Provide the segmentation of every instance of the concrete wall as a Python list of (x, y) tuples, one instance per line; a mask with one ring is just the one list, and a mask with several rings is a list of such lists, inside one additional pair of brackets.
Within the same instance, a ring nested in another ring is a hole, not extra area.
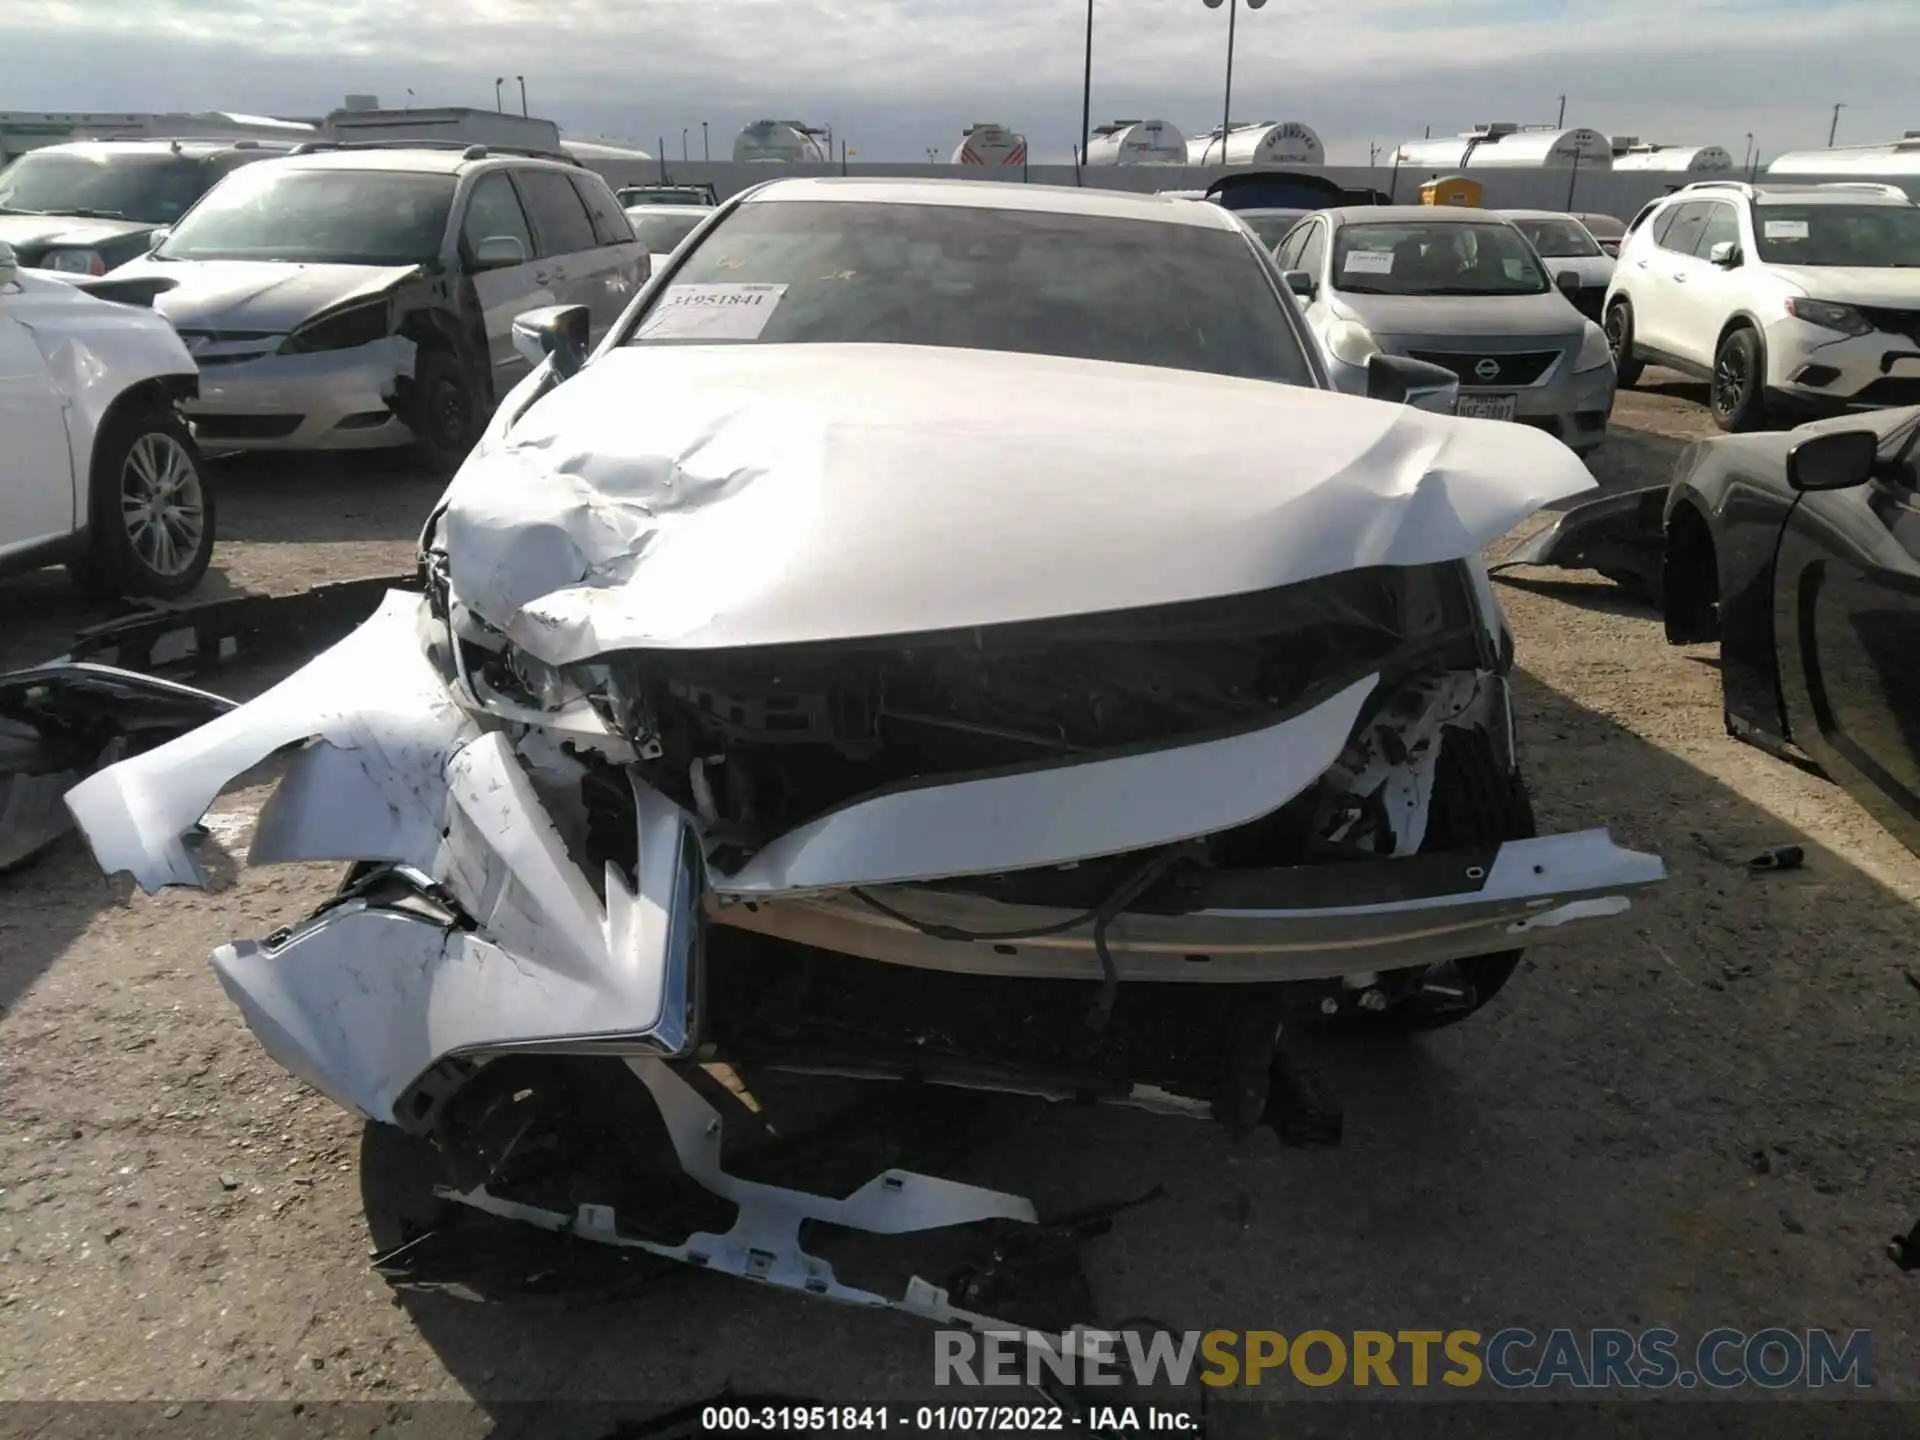
[[(1533, 170), (1488, 168), (1473, 172), (1490, 207), (1588, 211), (1630, 219), (1645, 203), (1694, 177), (1656, 172), (1614, 172), (1604, 169)], [(991, 167), (913, 164), (865, 164), (850, 162), (843, 173), (859, 176), (905, 176), (1009, 181), (1131, 190), (1203, 189), (1210, 181), (1230, 171), (1229, 167), (1143, 166), (1103, 166), (1077, 171), (1073, 166)], [(662, 180), (712, 181), (723, 199), (750, 185), (785, 176), (842, 174), (842, 167), (666, 161), (592, 163), (614, 184), (656, 183)], [(1403, 167), (1396, 177), (1391, 167), (1330, 166), (1314, 171), (1348, 188), (1372, 187), (1391, 194), (1404, 203), (1418, 202), (1418, 189), (1430, 172)]]

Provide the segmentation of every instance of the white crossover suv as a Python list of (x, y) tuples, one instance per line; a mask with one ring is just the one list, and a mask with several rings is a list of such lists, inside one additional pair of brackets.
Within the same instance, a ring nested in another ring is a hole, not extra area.
[(0, 576), (63, 562), (84, 586), (101, 592), (173, 597), (192, 589), (208, 566), (214, 543), (214, 501), (195, 441), (176, 406), (198, 393), (197, 365), (172, 327), (152, 311), (91, 296), (50, 272), (18, 269), (12, 248), (0, 242)]
[(1723, 431), (1753, 430), (1769, 418), (1920, 402), (1920, 210), (1898, 186), (1864, 183), (1801, 185), (1712, 181), (1689, 184), (1645, 207), (1629, 227), (1606, 299), (1605, 326), (1622, 386), (1633, 384), (1644, 364), (1658, 364), (1709, 380), (1713, 417)]

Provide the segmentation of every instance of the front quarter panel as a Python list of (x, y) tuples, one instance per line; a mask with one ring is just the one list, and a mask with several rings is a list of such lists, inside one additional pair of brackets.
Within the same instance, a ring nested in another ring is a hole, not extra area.
[(179, 395), (194, 394), (198, 384), (198, 367), (169, 323), (149, 310), (94, 298), (51, 278), (35, 275), (9, 303), (8, 315), (29, 330), (45, 359), (55, 388), (68, 408), (68, 434), (75, 484), (84, 485), (89, 474), (96, 434), (114, 403), (135, 387), (156, 380), (172, 382)]

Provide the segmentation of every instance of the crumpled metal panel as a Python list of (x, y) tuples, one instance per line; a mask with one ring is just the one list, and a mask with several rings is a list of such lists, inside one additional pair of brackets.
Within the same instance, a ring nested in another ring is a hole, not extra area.
[[(910, 634), (1098, 613), (1254, 592), (1355, 568), (1464, 560), (1540, 505), (1592, 488), (1588, 471), (1559, 441), (1525, 427), (1455, 418), (1282, 384), (1053, 357), (876, 344), (617, 348), (526, 406), (545, 376), (537, 373), (501, 407), (519, 420), (493, 428), (450, 485), (439, 526), (455, 597), (535, 657), (557, 666), (624, 649), (740, 647)], [(644, 425), (634, 421), (631, 396), (648, 396)]]

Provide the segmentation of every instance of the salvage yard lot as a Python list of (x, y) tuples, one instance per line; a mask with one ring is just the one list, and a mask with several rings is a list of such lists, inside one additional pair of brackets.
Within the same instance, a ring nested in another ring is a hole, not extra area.
[[(1653, 614), (1598, 578), (1540, 571), (1500, 589), (1518, 639), (1519, 732), (1543, 830), (1608, 824), (1622, 843), (1664, 855), (1671, 879), (1623, 923), (1584, 943), (1540, 948), (1496, 1003), (1460, 1027), (1411, 1043), (1311, 1051), (1348, 1118), (1341, 1149), (1288, 1152), (1265, 1132), (1237, 1145), (1214, 1126), (1138, 1114), (996, 1101), (961, 1177), (1032, 1195), (1044, 1213), (1166, 1186), (1167, 1197), (1127, 1213), (1085, 1256), (1101, 1319), (1146, 1315), (1177, 1329), (1673, 1327), (1687, 1337), (1719, 1325), (1871, 1328), (1881, 1393), (1914, 1394), (1915, 1291), (1881, 1250), (1920, 1210), (1920, 1090), (1912, 1084), (1920, 998), (1908, 984), (1920, 866), (1838, 790), (1723, 736), (1713, 648), (1669, 649)], [(220, 940), (264, 934), (326, 894), (334, 868), (239, 869), (256, 789), (223, 799), (207, 847), (216, 893), (141, 897), (100, 879), (76, 840), (0, 890), (0, 1398), (605, 1398), (658, 1409), (736, 1388), (858, 1400), (925, 1396), (933, 1344), (917, 1322), (838, 1309), (687, 1270), (622, 1305), (518, 1313), (427, 1296), (396, 1302), (366, 1267), (355, 1125), (266, 1060), (220, 992), (204, 957)], [(385, 462), (323, 460), (222, 466), (222, 542), (208, 588), (278, 590), (403, 568), (437, 483)], [(1616, 433), (1592, 464), (1609, 489), (1664, 479), (1680, 439), (1708, 432), (1697, 388), (1651, 376), (1615, 409)], [(43, 658), (97, 617), (50, 573), (1, 587), (0, 665)], [(1807, 847), (1803, 871), (1750, 875), (1745, 859), (1786, 841)]]

